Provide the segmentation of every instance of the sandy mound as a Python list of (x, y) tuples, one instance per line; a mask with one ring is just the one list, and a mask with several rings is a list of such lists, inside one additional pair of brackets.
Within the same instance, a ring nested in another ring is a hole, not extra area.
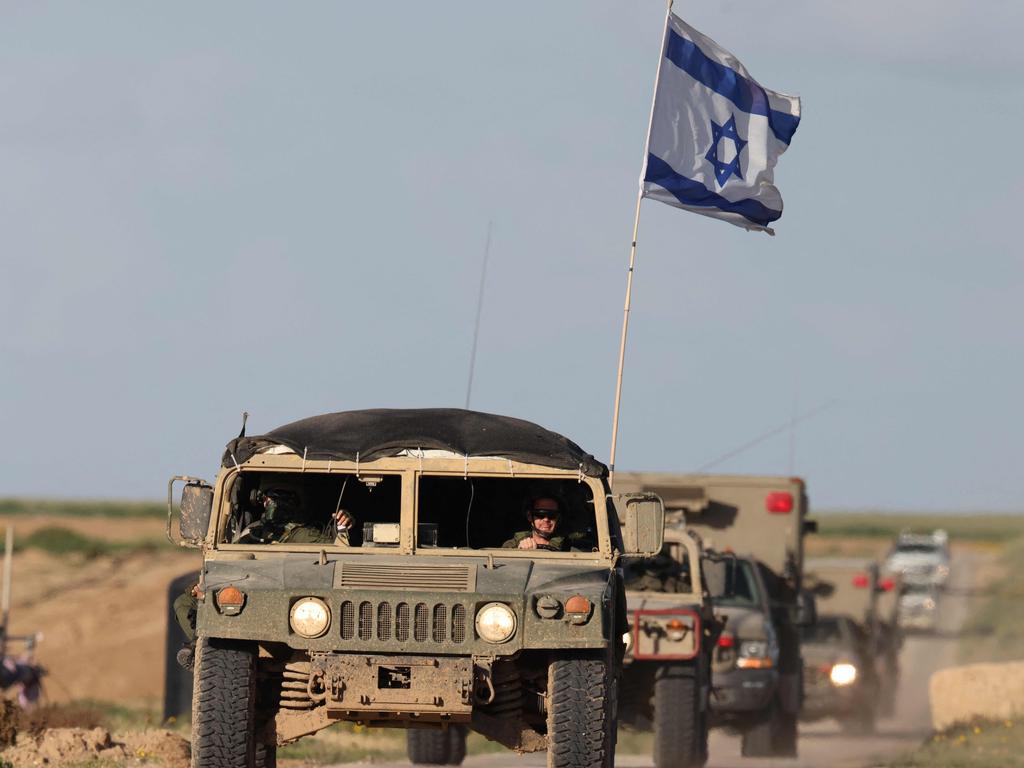
[(937, 730), (942, 730), (958, 723), (968, 723), (977, 719), (1002, 720), (1024, 717), (1024, 661), (999, 664), (989, 663), (950, 668), (934, 673), (931, 678), (929, 688), (933, 727)]
[(16, 745), (0, 753), (0, 757), (16, 766), (57, 766), (78, 764), (92, 760), (113, 760), (125, 765), (140, 765), (145, 761), (154, 761), (170, 768), (186, 768), (189, 760), (189, 744), (178, 735), (166, 731), (156, 730), (124, 734), (123, 740), (115, 740), (108, 731), (102, 728), (85, 729), (77, 728), (54, 728), (35, 735), (19, 735)]

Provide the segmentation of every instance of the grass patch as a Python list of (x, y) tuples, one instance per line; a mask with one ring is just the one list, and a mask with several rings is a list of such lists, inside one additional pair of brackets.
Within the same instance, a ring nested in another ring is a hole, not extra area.
[(1005, 768), (1024, 767), (1024, 722), (1010, 720), (997, 723), (982, 721), (958, 727), (936, 734), (916, 750), (889, 764), (889, 768)]
[(1009, 661), (1024, 658), (1024, 610), (1020, 609), (1024, 601), (1024, 583), (1019, 574), (1019, 565), (1024, 557), (1024, 539), (1019, 539), (1008, 544), (1000, 559), (1001, 573), (994, 581), (984, 587), (984, 595), (969, 615), (962, 628), (963, 637), (958, 649), (959, 660), (963, 663)]
[(312, 764), (325, 764), (374, 760), (378, 761), (405, 757), (405, 730), (386, 728), (365, 728), (352, 723), (341, 722), (313, 736), (307, 736), (292, 744), (279, 748), (278, 759), (303, 761)]
[(131, 517), (154, 518), (165, 518), (167, 512), (166, 505), (158, 502), (143, 502), (96, 500), (60, 500), (9, 498), (0, 498), (0, 516), (38, 516), (42, 515), (64, 517), (104, 517), (127, 518)]
[(1024, 536), (1024, 514), (921, 514), (909, 512), (841, 511), (817, 511), (812, 517), (818, 521), (818, 535), (822, 537), (848, 537), (893, 539), (903, 530), (926, 533), (939, 528), (946, 530), (952, 541), (1001, 542)]
[(36, 549), (57, 556), (77, 555), (90, 559), (106, 555), (123, 554), (139, 552), (151, 552), (165, 548), (171, 548), (171, 544), (165, 540), (153, 538), (130, 541), (111, 541), (88, 536), (61, 526), (44, 526), (16, 541), (16, 550)]

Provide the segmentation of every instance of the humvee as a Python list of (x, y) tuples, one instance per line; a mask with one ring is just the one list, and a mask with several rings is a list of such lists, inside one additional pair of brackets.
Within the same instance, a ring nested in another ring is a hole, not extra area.
[[(419, 763), (458, 763), (464, 754), (466, 727), (517, 751), (547, 750), (550, 767), (603, 767), (613, 765), (618, 671), (626, 622), (621, 555), (654, 555), (662, 548), (663, 510), (657, 497), (641, 494), (623, 497), (617, 507), (609, 497), (606, 467), (566, 438), (519, 419), (453, 409), (378, 410), (335, 413), (301, 420), (256, 437), (241, 437), (228, 443), (215, 484), (183, 476), (180, 519), (173, 538), (204, 550), (198, 597), (193, 707), (193, 765), (205, 768), (269, 766), (276, 762), (276, 748), (341, 721), (424, 730), (409, 740), (410, 755)], [(523, 504), (541, 497), (558, 499), (565, 544), (559, 550), (507, 548), (526, 523)], [(267, 520), (266, 488), (287, 483), (302, 520)], [(330, 527), (343, 508), (354, 521), (344, 535)], [(256, 541), (250, 532), (263, 521)]]
[[(664, 548), (657, 557), (629, 560), (624, 567), (628, 614), (630, 623), (620, 699), (620, 721), (654, 733), (653, 760), (655, 768), (697, 768), (707, 761), (709, 717), (708, 701), (711, 682), (711, 654), (723, 624), (714, 616), (710, 593), (705, 578), (705, 556), (698, 538), (688, 531), (682, 514), (677, 512), (666, 515)], [(719, 570), (718, 563), (709, 563), (713, 578)]]
[(735, 556), (729, 593), (713, 594), (714, 614), (726, 622), (712, 650), (711, 724), (737, 730), (741, 735), (744, 756), (795, 756), (797, 748), (797, 722), (802, 696), (802, 670), (798, 625), (814, 622), (813, 599), (802, 591), (804, 537), (816, 527), (808, 517), (808, 501), (803, 480), (788, 477), (650, 473), (615, 473), (615, 490), (651, 492), (661, 497), (668, 515), (683, 514), (687, 530), (699, 536), (706, 549)]

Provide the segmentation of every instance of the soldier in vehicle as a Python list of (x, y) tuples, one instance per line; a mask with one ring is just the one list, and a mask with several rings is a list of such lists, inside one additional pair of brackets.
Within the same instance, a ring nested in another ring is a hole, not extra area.
[(529, 530), (518, 532), (503, 544), (503, 548), (514, 548), (526, 550), (543, 549), (558, 551), (565, 551), (569, 550), (571, 536), (557, 534), (561, 516), (561, 505), (558, 499), (549, 495), (540, 495), (528, 499), (526, 506), (526, 517), (531, 526)]
[[(345, 546), (349, 545), (349, 531), (354, 523), (354, 518), (347, 510), (339, 508), (325, 527), (319, 528), (313, 523), (309, 512), (301, 501), (301, 486), (288, 476), (261, 480), (261, 488), (251, 495), (252, 502), (263, 510), (260, 517), (244, 527), (231, 538), (231, 543), (254, 544), (289, 544), (328, 543)], [(199, 584), (192, 585), (174, 601), (173, 610), (177, 621), (189, 642), (177, 655), (178, 663), (190, 670), (194, 661), (195, 632)]]
[(262, 515), (255, 521), (243, 527), (232, 539), (232, 543), (253, 544), (278, 544), (331, 543), (345, 546), (349, 545), (349, 531), (354, 521), (351, 514), (346, 510), (338, 508), (328, 525), (322, 528), (316, 526), (306, 505), (302, 503), (301, 490), (292, 478), (286, 476), (262, 481), (261, 488), (252, 494), (253, 503), (263, 509)]

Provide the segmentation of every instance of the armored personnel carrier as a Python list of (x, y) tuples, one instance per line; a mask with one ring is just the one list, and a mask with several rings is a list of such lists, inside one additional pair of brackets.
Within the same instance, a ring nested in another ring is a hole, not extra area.
[(427, 736), (410, 738), (410, 753), (418, 763), (458, 763), (464, 754), (467, 728), (518, 751), (548, 750), (548, 764), (557, 768), (605, 768), (613, 764), (618, 671), (627, 624), (621, 556), (654, 556), (662, 547), (663, 510), (657, 497), (641, 494), (622, 498), (618, 508), (609, 500), (606, 467), (568, 439), (519, 419), (453, 409), (350, 411), (304, 419), (255, 437), (241, 437), (228, 443), (214, 484), (186, 476), (174, 538), (204, 551), (197, 589), (192, 761), (203, 768), (273, 766), (277, 748), (341, 721), (424, 730)]

